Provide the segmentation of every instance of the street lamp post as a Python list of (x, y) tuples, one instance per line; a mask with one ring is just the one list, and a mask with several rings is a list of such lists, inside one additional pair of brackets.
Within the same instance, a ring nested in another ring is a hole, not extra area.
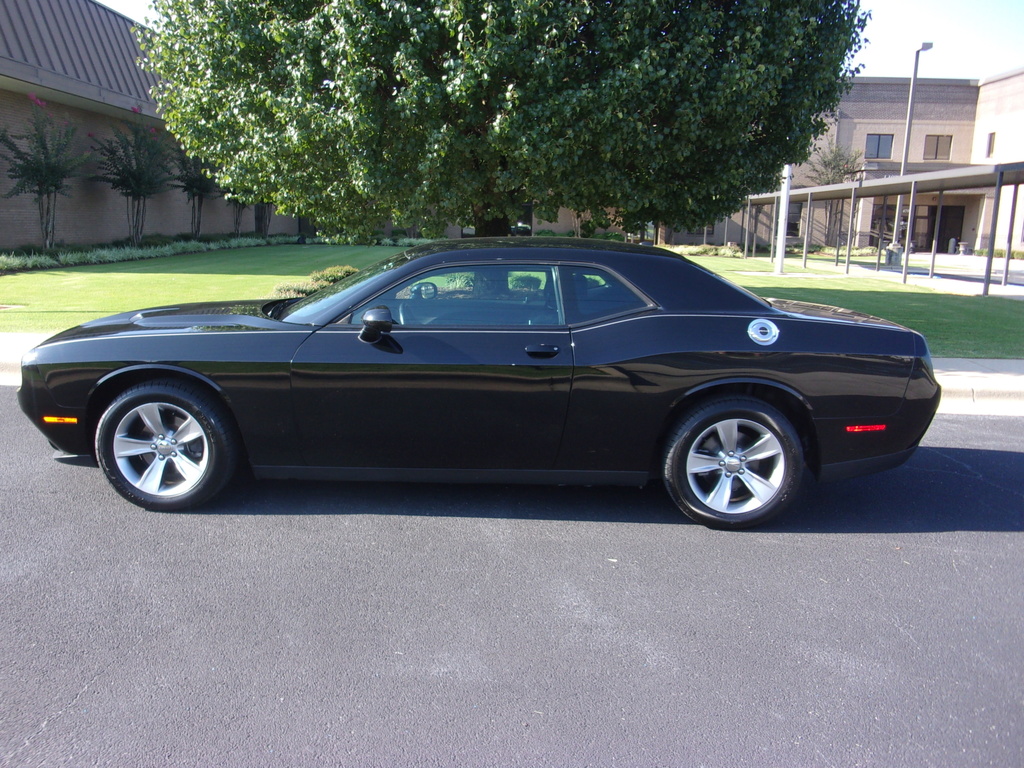
[[(910, 83), (907, 113), (900, 171), (900, 177), (905, 176), (909, 153), (910, 138), (913, 116), (915, 89), (919, 63), (920, 53), (931, 50), (934, 45), (930, 42), (924, 42), (915, 53), (913, 72)], [(902, 195), (900, 195), (897, 202), (897, 211), (894, 236), (894, 242), (899, 244), (901, 240), (900, 233), (902, 218)], [(907, 219), (907, 234), (904, 251), (908, 251), (912, 233), (913, 211), (909, 211)]]

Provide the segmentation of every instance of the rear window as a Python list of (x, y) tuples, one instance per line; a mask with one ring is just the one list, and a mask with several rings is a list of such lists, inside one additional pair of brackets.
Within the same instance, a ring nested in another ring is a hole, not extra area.
[(571, 325), (643, 309), (650, 306), (648, 300), (640, 295), (616, 277), (603, 270), (592, 267), (578, 266), (561, 266), (560, 274), (564, 300), (566, 321)]

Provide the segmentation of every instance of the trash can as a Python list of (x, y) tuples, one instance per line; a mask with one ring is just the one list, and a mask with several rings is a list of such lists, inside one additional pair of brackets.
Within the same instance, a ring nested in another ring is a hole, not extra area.
[(902, 259), (903, 249), (901, 245), (894, 243), (888, 246), (885, 250), (886, 254), (886, 265), (891, 266), (898, 267), (902, 266)]

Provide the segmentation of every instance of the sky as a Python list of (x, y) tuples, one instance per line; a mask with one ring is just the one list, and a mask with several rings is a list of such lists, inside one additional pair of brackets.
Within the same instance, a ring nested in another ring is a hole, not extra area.
[[(1016, 0), (861, 0), (861, 8), (872, 13), (865, 32), (868, 43), (854, 61), (862, 66), (861, 75), (875, 77), (909, 77), (913, 71), (914, 54), (922, 42), (932, 42), (934, 47), (920, 56), (918, 77), (925, 78), (981, 79), (1024, 67), (1024, 47), (1020, 43), (1024, 22), (1024, 1)], [(98, 0), (104, 4), (141, 23), (151, 13), (149, 0)]]

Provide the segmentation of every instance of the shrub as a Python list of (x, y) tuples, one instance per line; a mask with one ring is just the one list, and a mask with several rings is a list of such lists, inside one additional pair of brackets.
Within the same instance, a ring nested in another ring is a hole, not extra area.
[(431, 238), (401, 238), (394, 241), (394, 245), (407, 248), (430, 243), (432, 242), (436, 242), (436, 240)]
[(311, 273), (309, 277), (311, 281), (327, 284), (332, 284), (340, 280), (353, 274), (359, 270), (349, 265), (343, 266), (333, 266)]
[(311, 273), (306, 281), (299, 283), (283, 283), (275, 286), (269, 298), (291, 298), (302, 297), (315, 292), (357, 272), (357, 269), (348, 265), (330, 267)]
[(276, 286), (271, 293), (270, 298), (274, 299), (285, 298), (300, 298), (312, 294), (324, 286), (322, 285), (317, 285), (310, 281), (298, 283), (283, 283)]
[(18, 270), (41, 269), (52, 268), (59, 265), (56, 259), (48, 255), (36, 254), (23, 255), (7, 254), (0, 254), (0, 269), (14, 271)]

